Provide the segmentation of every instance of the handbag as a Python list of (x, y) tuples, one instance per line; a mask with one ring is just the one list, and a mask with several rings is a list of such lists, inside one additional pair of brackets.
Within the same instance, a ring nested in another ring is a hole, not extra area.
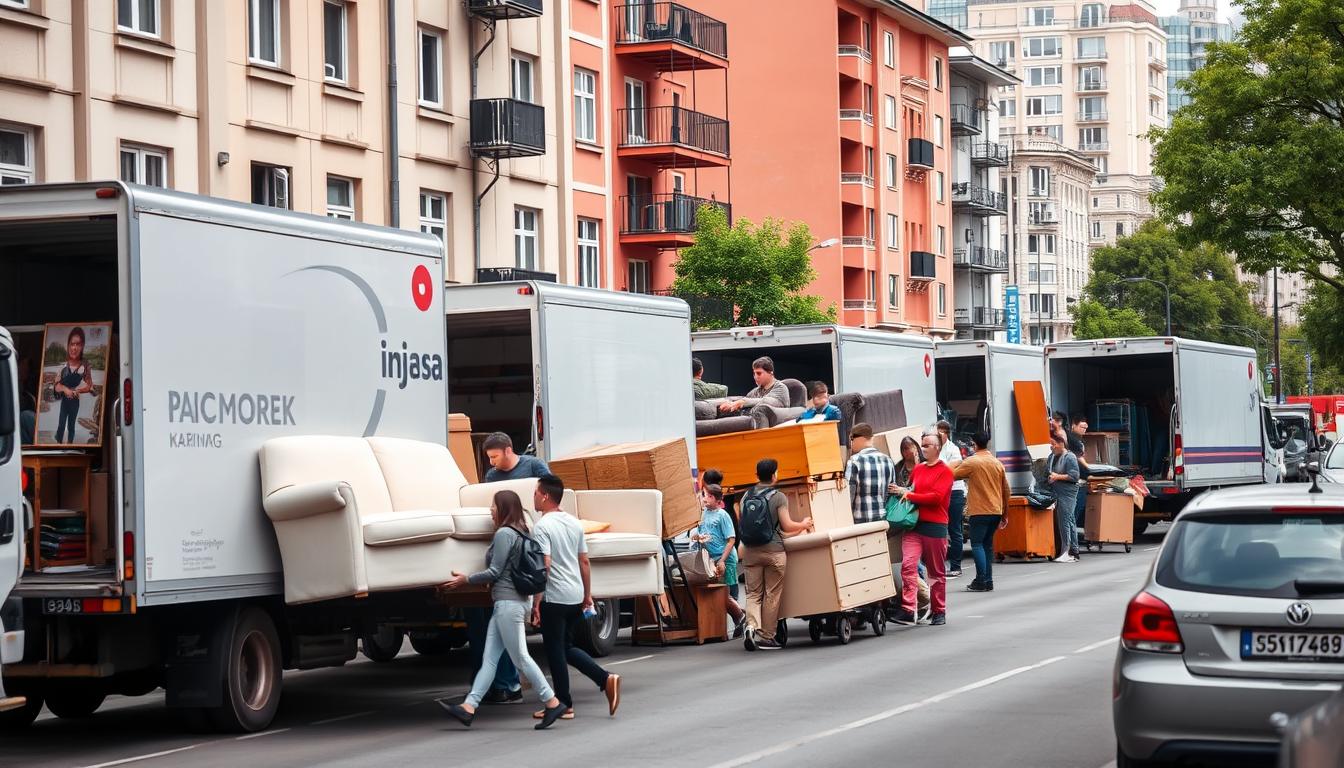
[(903, 531), (912, 530), (918, 522), (918, 511), (916, 506), (911, 502), (892, 493), (887, 499), (885, 506), (886, 513), (885, 518), (890, 527)]
[(698, 548), (692, 551), (682, 552), (677, 555), (680, 568), (688, 585), (695, 586), (700, 586), (708, 584), (715, 578), (716, 570), (706, 549)]

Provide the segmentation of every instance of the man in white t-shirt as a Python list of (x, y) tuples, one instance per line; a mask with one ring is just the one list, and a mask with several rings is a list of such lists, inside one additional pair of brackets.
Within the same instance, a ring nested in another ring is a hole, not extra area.
[[(540, 625), (555, 694), (567, 709), (562, 719), (573, 719), (573, 704), (570, 693), (568, 667), (573, 666), (594, 682), (607, 697), (610, 715), (614, 715), (619, 704), (620, 676), (608, 673), (585, 652), (572, 644), (571, 638), (577, 624), (587, 621), (584, 612), (592, 609), (590, 565), (583, 529), (579, 521), (559, 506), (564, 492), (563, 482), (551, 473), (539, 477), (534, 496), (535, 510), (542, 514), (534, 529), (534, 536), (545, 556), (547, 579), (545, 591), (533, 599), (532, 623)], [(533, 714), (539, 719), (543, 713)]]
[[(966, 502), (967, 483), (963, 480), (955, 480), (952, 487), (949, 509), (948, 534), (949, 542), (947, 558), (946, 575), (948, 579), (959, 577), (962, 573), (961, 565), (964, 551), (964, 536), (963, 525)], [(960, 449), (952, 439), (951, 432), (952, 426), (947, 420), (939, 420), (936, 425), (942, 444), (940, 455), (940, 460), (953, 470), (964, 460)]]

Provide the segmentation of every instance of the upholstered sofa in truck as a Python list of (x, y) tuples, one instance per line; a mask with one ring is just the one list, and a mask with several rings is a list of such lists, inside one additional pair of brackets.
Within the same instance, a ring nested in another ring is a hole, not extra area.
[[(482, 569), (493, 530), (489, 507), (497, 490), (515, 490), (534, 522), (533, 495), (535, 479), (469, 485), (444, 445), (393, 438), (294, 436), (266, 441), (259, 454), (264, 510), (274, 526), (285, 572), (285, 601), (292, 604), (442, 584), (454, 571), (467, 573)], [(662, 594), (661, 492), (655, 490), (567, 491), (561, 506), (580, 519), (610, 524), (605, 531), (587, 534), (594, 598)]]
[(732, 397), (694, 402), (697, 436), (709, 436), (770, 427), (788, 420), (797, 418), (805, 410), (807, 403), (806, 385), (795, 379), (781, 379), (789, 393), (790, 401), (788, 408), (781, 408), (760, 404), (732, 416), (721, 416), (717, 411), (719, 404), (737, 399)]

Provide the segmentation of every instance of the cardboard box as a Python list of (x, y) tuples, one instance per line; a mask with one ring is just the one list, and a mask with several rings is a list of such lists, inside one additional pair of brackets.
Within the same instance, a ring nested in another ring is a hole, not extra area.
[(898, 462), (902, 460), (899, 447), (904, 437), (909, 436), (913, 438), (918, 442), (928, 427), (922, 425), (913, 425), (875, 434), (873, 444), (876, 449)]
[(1133, 543), (1134, 498), (1127, 493), (1091, 493), (1087, 496), (1084, 530), (1085, 537), (1089, 542), (1100, 543)]
[(480, 482), (479, 454), (474, 450), (471, 433), (471, 425), (470, 418), (464, 414), (448, 414), (448, 447), (455, 462), (465, 477), (468, 483), (475, 484)]
[(1100, 463), (1119, 466), (1119, 433), (1111, 432), (1090, 432), (1080, 436), (1084, 446), (1084, 458), (1090, 463)]
[(790, 517), (797, 522), (809, 517), (813, 520), (815, 531), (822, 532), (853, 525), (851, 496), (845, 479), (840, 478), (818, 482), (805, 480), (776, 486), (788, 499), (788, 509)]
[(670, 539), (699, 525), (701, 509), (696, 494), (686, 442), (683, 438), (669, 440), (596, 446), (550, 462), (551, 471), (562, 479), (567, 487), (579, 490), (657, 489), (663, 493), (662, 518), (664, 539)]
[(817, 423), (791, 424), (771, 429), (761, 429), (697, 438), (697, 461), (700, 469), (717, 468), (724, 474), (724, 488), (741, 489), (756, 483), (756, 464), (762, 458), (774, 458), (778, 463), (778, 482), (826, 475), (838, 475), (844, 472), (844, 461), (836, 435), (835, 421)]

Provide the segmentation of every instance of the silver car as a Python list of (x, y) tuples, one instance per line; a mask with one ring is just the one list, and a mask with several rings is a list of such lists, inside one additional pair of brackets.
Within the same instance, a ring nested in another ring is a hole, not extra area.
[(1321, 468), (1323, 476), (1334, 482), (1344, 484), (1344, 442), (1338, 442), (1330, 447)]
[(1207, 492), (1189, 504), (1173, 524), (1143, 588), (1127, 607), (1113, 680), (1113, 721), (1117, 739), (1117, 767), (1142, 766), (1190, 757), (1210, 759), (1217, 764), (1238, 756), (1274, 756), (1280, 738), (1270, 717), (1278, 712), (1293, 716), (1331, 696), (1344, 682), (1344, 485), (1262, 486)]

